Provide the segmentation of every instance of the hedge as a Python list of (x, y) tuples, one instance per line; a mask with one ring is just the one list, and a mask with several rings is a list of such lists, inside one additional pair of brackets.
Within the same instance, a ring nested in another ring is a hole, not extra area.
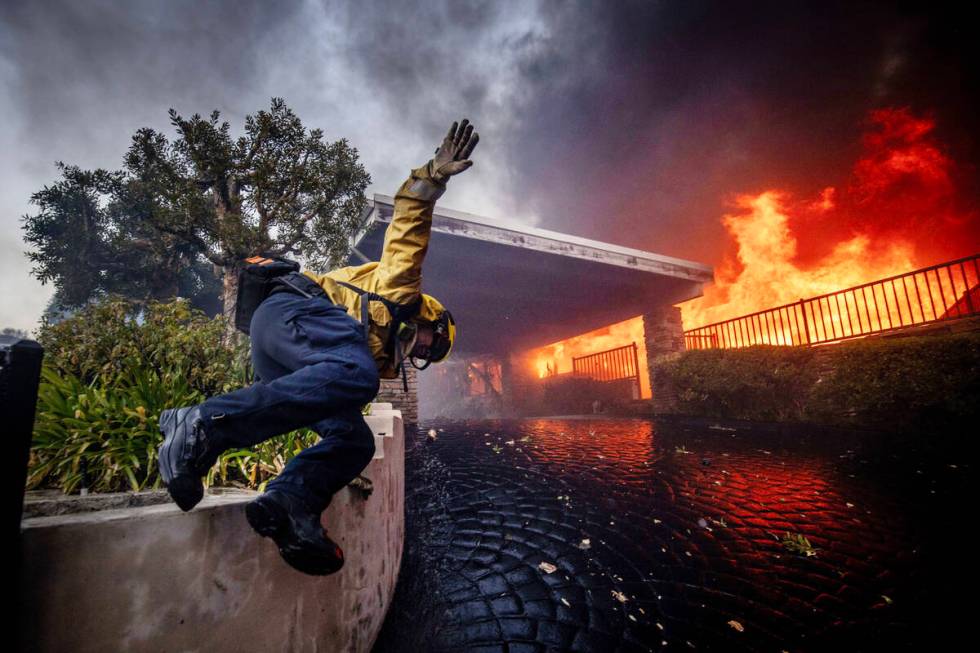
[(900, 429), (938, 422), (968, 422), (977, 420), (980, 395), (980, 332), (911, 337), (871, 338), (815, 348), (759, 346), (736, 350), (700, 350), (687, 352), (654, 365), (655, 390), (676, 396), (671, 412), (694, 416), (758, 421), (801, 422)]

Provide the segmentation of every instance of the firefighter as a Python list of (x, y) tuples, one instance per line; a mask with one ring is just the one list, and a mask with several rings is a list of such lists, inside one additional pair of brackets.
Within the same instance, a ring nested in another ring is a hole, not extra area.
[(200, 405), (164, 410), (158, 424), (164, 440), (159, 449), (159, 470), (172, 498), (183, 511), (189, 511), (203, 498), (203, 477), (226, 449), (248, 447), (301, 427), (311, 427), (322, 439), (293, 458), (260, 496), (246, 505), (246, 519), (259, 534), (273, 538), (285, 562), (306, 574), (323, 575), (336, 572), (344, 565), (343, 551), (324, 531), (319, 518), (335, 494), (363, 470), (375, 453), (374, 435), (362, 417), (362, 407), (375, 398), (382, 378), (397, 378), (407, 359), (420, 370), (447, 357), (456, 337), (455, 319), (437, 299), (421, 292), (421, 268), (427, 250), (435, 201), (444, 193), (448, 179), (472, 166), (471, 155), (480, 138), (467, 119), (453, 125), (430, 161), (413, 171), (395, 194), (393, 218), (387, 228), (380, 260), (323, 273), (297, 272), (278, 279), (271, 293), (258, 306), (250, 320), (251, 355), (256, 378), (254, 385), (208, 399)]

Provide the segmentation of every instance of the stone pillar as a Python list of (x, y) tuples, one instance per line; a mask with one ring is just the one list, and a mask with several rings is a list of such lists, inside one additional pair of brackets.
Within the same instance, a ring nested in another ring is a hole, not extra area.
[(388, 402), (392, 404), (393, 409), (401, 411), (404, 423), (414, 425), (418, 423), (418, 408), (417, 377), (418, 371), (407, 362), (405, 366), (407, 374), (408, 392), (404, 392), (401, 375), (396, 379), (382, 379), (380, 389), (375, 402)]
[(675, 403), (676, 397), (672, 388), (668, 387), (655, 372), (655, 363), (667, 357), (674, 356), (684, 351), (684, 338), (680, 309), (674, 306), (667, 305), (656, 307), (642, 316), (647, 357), (647, 363), (650, 375), (653, 413), (670, 413)]

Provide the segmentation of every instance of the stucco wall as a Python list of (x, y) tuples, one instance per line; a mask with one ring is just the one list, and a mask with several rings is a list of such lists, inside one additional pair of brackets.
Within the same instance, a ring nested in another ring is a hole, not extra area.
[(325, 577), (307, 576), (287, 566), (271, 541), (255, 534), (244, 519), (244, 506), (256, 493), (236, 490), (210, 494), (189, 514), (170, 504), (24, 519), (22, 523), (24, 593), (21, 620), (28, 651), (370, 651), (388, 609), (398, 575), (404, 540), (404, 434), (401, 414), (384, 404), (375, 404), (367, 421), (376, 434), (377, 454), (362, 474), (373, 482), (373, 492), (368, 498), (348, 487), (337, 494), (322, 519), (326, 528), (345, 550), (346, 566), (337, 574)]

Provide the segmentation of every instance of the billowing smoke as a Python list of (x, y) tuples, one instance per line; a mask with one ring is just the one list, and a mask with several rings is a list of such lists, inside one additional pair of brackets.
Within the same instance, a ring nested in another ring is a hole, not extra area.
[[(716, 264), (730, 242), (719, 219), (734, 194), (759, 192), (775, 186), (805, 198), (846, 181), (863, 118), (872, 108), (908, 106), (917, 115), (933, 111), (938, 137), (966, 170), (977, 161), (977, 45), (963, 9), (912, 10), (876, 3), (790, 3), (532, 2), (297, 2), (86, 2), (13, 0), (0, 7), (0, 72), (4, 193), (0, 199), (1, 326), (32, 327), (50, 292), (29, 278), (16, 218), (29, 211), (28, 195), (53, 180), (58, 159), (88, 167), (118, 168), (130, 135), (142, 125), (167, 130), (166, 108), (203, 113), (218, 107), (235, 127), (274, 96), (283, 96), (309, 126), (323, 127), (328, 138), (346, 137), (357, 147), (375, 182), (370, 191), (390, 194), (412, 165), (425, 161), (451, 120), (467, 115), (482, 133), (475, 171), (456, 181), (442, 202), (449, 207), (534, 222), (548, 228)], [(964, 196), (977, 197), (974, 174)]]

